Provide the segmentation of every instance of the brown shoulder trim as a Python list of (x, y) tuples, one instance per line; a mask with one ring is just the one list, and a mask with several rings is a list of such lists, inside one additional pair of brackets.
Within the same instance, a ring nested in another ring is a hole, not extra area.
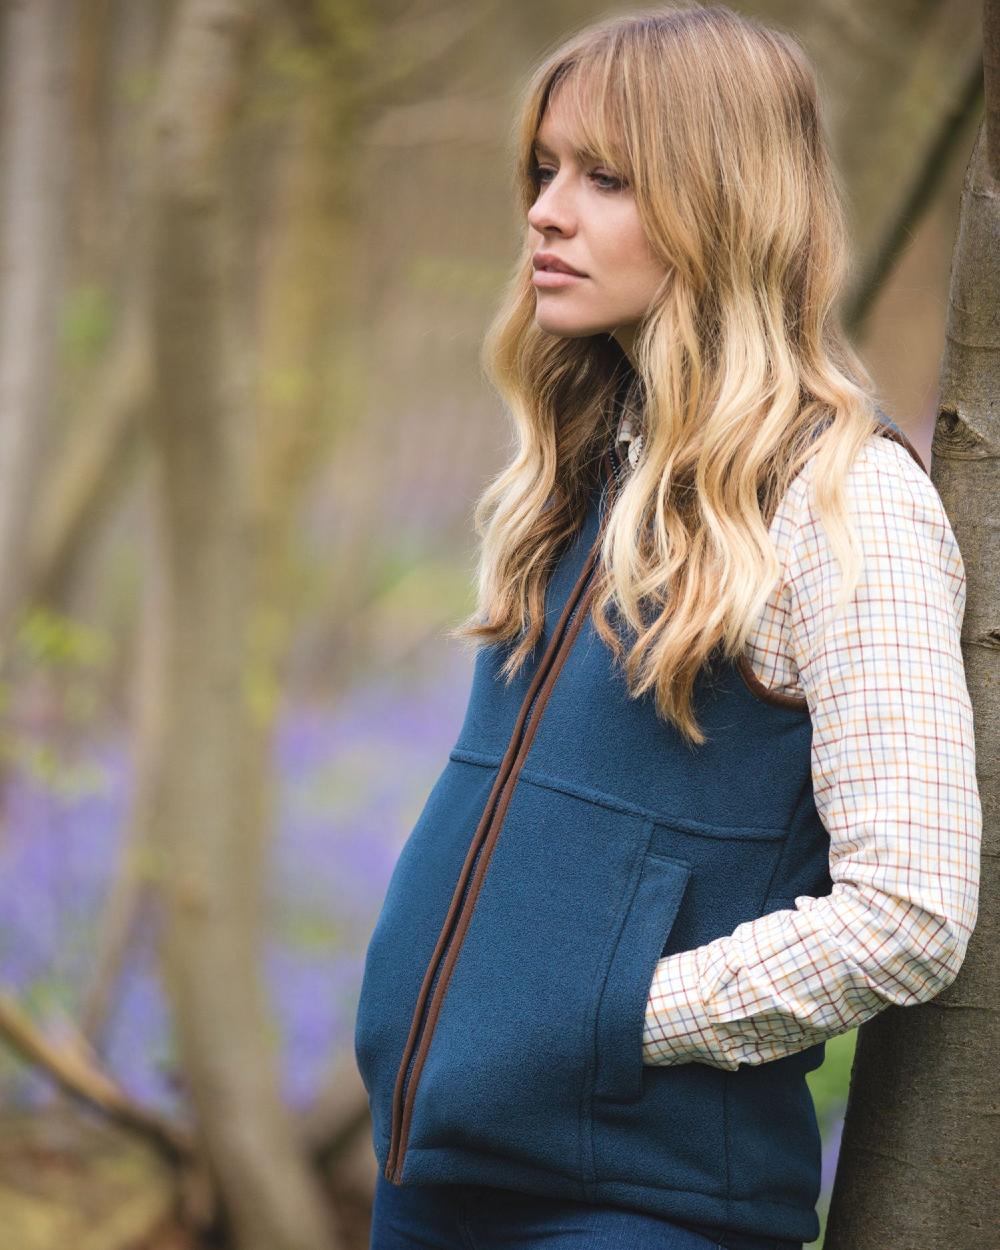
[(808, 699), (803, 695), (795, 695), (771, 689), (760, 680), (753, 669), (745, 650), (738, 658), (736, 666), (745, 684), (753, 695), (759, 699), (777, 706), (788, 707), (803, 710), (808, 710)]
[(883, 423), (881, 434), (894, 440), (907, 449), (911, 456), (925, 473), (929, 475), (929, 471), (915, 447), (906, 435), (897, 427), (888, 425)]

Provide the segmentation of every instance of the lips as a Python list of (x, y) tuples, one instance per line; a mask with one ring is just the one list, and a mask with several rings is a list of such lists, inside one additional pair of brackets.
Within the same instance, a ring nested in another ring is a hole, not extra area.
[(534, 254), (532, 261), (535, 271), (558, 272), (580, 277), (587, 276), (556, 255), (550, 253), (540, 252)]

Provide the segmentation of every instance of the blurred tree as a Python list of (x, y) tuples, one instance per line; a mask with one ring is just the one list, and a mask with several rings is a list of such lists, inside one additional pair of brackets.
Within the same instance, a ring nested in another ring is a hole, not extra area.
[(865, 0), (835, 0), (819, 5), (804, 5), (798, 0), (763, 0), (758, 4), (737, 6), (779, 21), (804, 41), (816, 63), (826, 99), (837, 164), (845, 184), (856, 263), (845, 302), (845, 322), (856, 332), (907, 239), (940, 183), (947, 153), (971, 110), (981, 108), (982, 52), (979, 0), (885, 0), (876, 6)]
[(282, 1102), (260, 964), (263, 850), (254, 799), (247, 673), (247, 613), (250, 585), (246, 528), (247, 440), (245, 436), (246, 388), (238, 377), (229, 315), (232, 274), (225, 245), (222, 168), (236, 108), (245, 91), (248, 37), (255, 6), (238, 0), (185, 0), (178, 9), (163, 68), (157, 103), (157, 173), (152, 201), (152, 340), (154, 395), (151, 413), (167, 578), (163, 734), (150, 817), (155, 845), (163, 852), (159, 890), (164, 906), (163, 963), (182, 1059), (208, 1167), (217, 1179), (240, 1250), (327, 1250), (339, 1242), (316, 1179), (307, 1167), (289, 1111)]
[(48, 426), (52, 418), (59, 304), (65, 243), (65, 224), (68, 110), (66, 106), (67, 34), (64, 5), (58, 0), (21, 0), (4, 5), (2, 80), (2, 200), (0, 204), (0, 396), (0, 569), (0, 653), (7, 659), (16, 616), (28, 589), (27, 543), (32, 503), (40, 482)]

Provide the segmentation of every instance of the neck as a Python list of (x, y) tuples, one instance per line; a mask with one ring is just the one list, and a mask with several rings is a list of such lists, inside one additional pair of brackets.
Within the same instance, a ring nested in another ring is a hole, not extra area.
[(632, 366), (636, 367), (634, 348), (636, 333), (636, 324), (628, 324), (616, 328), (612, 335), (628, 358)]

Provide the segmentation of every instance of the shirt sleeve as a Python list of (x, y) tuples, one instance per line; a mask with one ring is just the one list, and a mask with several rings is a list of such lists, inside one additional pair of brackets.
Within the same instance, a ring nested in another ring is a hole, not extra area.
[(783, 587), (788, 643), (812, 720), (811, 768), (816, 809), (830, 836), (830, 894), (796, 896), (794, 905), (741, 924), (730, 934), (659, 960), (646, 1005), (643, 1062), (664, 1066), (693, 1061), (724, 1069), (767, 1062), (852, 1029), (892, 1004), (905, 1006), (931, 1000), (956, 977), (977, 919), (982, 815), (977, 785), (973, 717), (959, 640), (966, 598), (966, 570), (943, 504), (930, 478), (897, 442), (877, 434), (865, 444), (845, 483), (864, 571), (850, 601), (831, 619), (841, 573), (808, 489), (810, 461), (789, 488), (792, 516)]

